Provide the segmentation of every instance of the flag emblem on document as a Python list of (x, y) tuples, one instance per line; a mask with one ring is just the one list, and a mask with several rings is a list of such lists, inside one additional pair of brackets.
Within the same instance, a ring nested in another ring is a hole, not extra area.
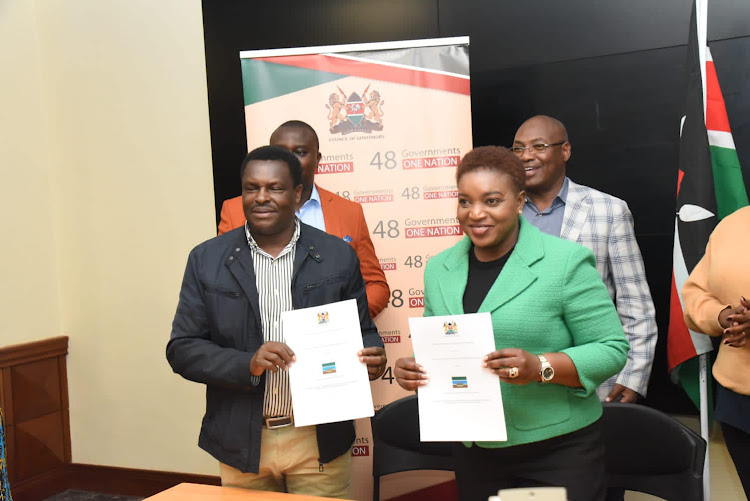
[(336, 367), (335, 362), (330, 362), (328, 363), (323, 363), (322, 366), (322, 373), (325, 374), (331, 374), (336, 373)]
[(465, 376), (459, 376), (455, 377), (452, 377), (452, 387), (455, 388), (468, 388), (468, 384), (467, 377)]
[(329, 322), (329, 316), (328, 312), (320, 312), (317, 314), (318, 318), (318, 324), (324, 324)]
[(445, 335), (454, 335), (458, 334), (457, 327), (457, 325), (455, 321), (447, 321), (445, 322), (444, 323), (444, 327)]

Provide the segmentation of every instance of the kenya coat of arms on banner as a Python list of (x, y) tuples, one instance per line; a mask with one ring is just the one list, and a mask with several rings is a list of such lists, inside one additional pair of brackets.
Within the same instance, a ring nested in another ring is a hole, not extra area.
[(369, 84), (360, 95), (356, 92), (352, 92), (348, 97), (341, 88), (337, 87), (338, 93), (334, 92), (329, 97), (329, 103), (325, 105), (328, 110), (329, 129), (332, 134), (341, 134), (345, 135), (354, 132), (364, 132), (383, 131), (383, 118), (384, 113), (382, 109), (384, 102), (381, 98), (379, 91), (375, 90), (370, 91)]

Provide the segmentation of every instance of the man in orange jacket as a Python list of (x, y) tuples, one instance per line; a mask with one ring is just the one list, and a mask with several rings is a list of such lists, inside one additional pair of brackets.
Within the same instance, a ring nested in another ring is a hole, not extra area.
[[(305, 122), (293, 120), (284, 123), (273, 132), (270, 139), (271, 145), (284, 147), (296, 155), (302, 165), (303, 175), (302, 180), (303, 190), (297, 210), (301, 221), (342, 239), (353, 247), (360, 261), (360, 269), (366, 284), (366, 292), (370, 314), (374, 319), (388, 304), (390, 293), (389, 287), (376, 255), (361, 205), (343, 198), (314, 184), (314, 176), (321, 158), (318, 136), (312, 127)], [(241, 196), (224, 201), (222, 206), (219, 227), (219, 235), (245, 224), (245, 219)]]

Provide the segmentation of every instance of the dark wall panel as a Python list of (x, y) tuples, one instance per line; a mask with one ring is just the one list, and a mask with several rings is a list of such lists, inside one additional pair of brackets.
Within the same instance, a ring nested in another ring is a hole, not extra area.
[[(246, 151), (241, 78), (238, 51), (245, 50), (470, 35), (471, 43), (473, 143), (509, 145), (520, 122), (535, 114), (550, 114), (566, 123), (574, 151), (568, 170), (572, 179), (625, 199), (631, 206), (656, 308), (660, 335), (648, 404), (668, 411), (691, 412), (693, 408), (684, 395), (669, 382), (666, 372), (666, 347), (680, 119), (685, 95), (684, 60), (691, 0), (638, 0), (618, 2), (539, 0), (533, 3), (486, 0), (336, 1), (259, 3), (246, 1), (220, 2), (203, 0), (209, 100), (217, 209), (223, 200), (239, 193), (237, 168)], [(746, 181), (750, 179), (750, 2), (744, 0), (711, 0), (709, 16), (709, 37)]]
[(676, 185), (676, 168), (681, 111), (684, 95), (682, 62), (685, 51), (682, 47), (577, 60), (481, 73), (472, 80), (472, 108), (475, 144), (511, 145), (516, 129), (525, 119), (536, 114), (546, 114), (556, 117), (566, 124), (574, 151), (568, 166), (570, 176), (581, 183), (590, 185), (631, 202), (632, 210), (638, 215), (639, 232), (644, 233), (671, 232), (674, 189)]
[[(686, 44), (692, 0), (633, 0), (626, 2), (599, 2), (588, 0), (537, 0), (533, 2), (499, 2), (495, 0), (439, 0), (440, 36), (470, 36), (472, 43), (472, 69), (480, 71), (671, 47)], [(710, 40), (732, 38), (750, 35), (750, 3), (743, 0), (711, 0), (710, 5), (708, 35)]]

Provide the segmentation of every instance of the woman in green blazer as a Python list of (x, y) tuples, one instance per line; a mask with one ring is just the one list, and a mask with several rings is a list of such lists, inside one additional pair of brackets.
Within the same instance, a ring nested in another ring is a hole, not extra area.
[[(455, 444), (457, 482), (461, 499), (484, 499), (504, 488), (535, 486), (566, 486), (569, 500), (599, 500), (605, 497), (604, 450), (599, 420), (603, 411), (594, 389), (623, 368), (629, 348), (618, 315), (596, 268), (593, 253), (580, 245), (541, 233), (519, 215), (525, 201), (523, 164), (508, 148), (480, 147), (466, 154), (457, 168), (458, 200), (457, 217), (466, 237), (428, 261), (424, 274), (425, 316), (486, 312), (491, 314), (496, 350), (485, 357), (482, 365), (497, 375), (502, 389), (508, 441)], [(410, 391), (429, 383), (429, 376), (411, 357), (397, 360), (395, 374), (399, 385)]]

